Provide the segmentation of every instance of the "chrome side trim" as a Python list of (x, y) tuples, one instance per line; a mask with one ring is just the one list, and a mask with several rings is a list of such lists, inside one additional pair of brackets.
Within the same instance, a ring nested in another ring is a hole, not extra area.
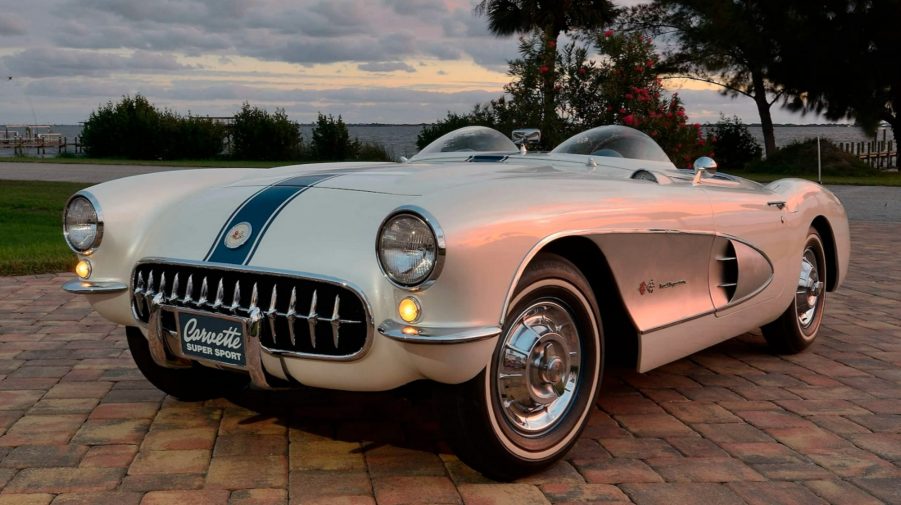
[[(93, 194), (85, 190), (81, 190), (70, 196), (63, 208), (63, 228), (64, 240), (69, 248), (76, 254), (81, 255), (90, 256), (96, 249), (102, 241), (104, 228), (104, 223), (102, 210), (99, 202)], [(68, 238), (68, 232), (65, 225), (67, 212), (71, 201), (77, 197), (82, 197), (88, 200), (94, 208), (97, 218), (97, 235), (91, 247), (83, 251), (79, 251), (72, 246)]]
[[(435, 217), (423, 208), (413, 205), (405, 205), (395, 209), (383, 220), (378, 229), (375, 242), (375, 250), (377, 263), (382, 274), (392, 285), (405, 290), (415, 292), (425, 290), (435, 282), (443, 270), (446, 256), (446, 235)], [(394, 281), (386, 272), (381, 263), (379, 251), (379, 243), (382, 231), (389, 220), (400, 214), (410, 214), (423, 220), (431, 229), (435, 237), (437, 249), (436, 262), (430, 274), (425, 280), (414, 286), (405, 286)]]
[(128, 285), (117, 281), (101, 281), (79, 280), (73, 280), (65, 283), (61, 288), (67, 292), (77, 294), (89, 294), (112, 293), (116, 293), (128, 290)]
[[(500, 327), (492, 326), (461, 328), (435, 328), (403, 325), (391, 320), (386, 320), (379, 325), (378, 330), (381, 334), (395, 340), (408, 343), (437, 345), (460, 344), (474, 342), (498, 336), (502, 332)], [(415, 330), (413, 334), (404, 333), (404, 328), (411, 328)]]

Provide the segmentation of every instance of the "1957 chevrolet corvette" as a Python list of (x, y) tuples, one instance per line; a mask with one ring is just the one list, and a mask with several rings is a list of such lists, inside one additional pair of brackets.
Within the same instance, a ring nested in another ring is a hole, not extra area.
[(818, 185), (796, 178), (763, 185), (717, 172), (713, 159), (699, 158), (693, 170), (678, 170), (650, 137), (623, 126), (606, 126), (578, 134), (548, 153), (531, 153), (495, 130), (473, 126), (449, 133), (403, 163), (333, 163), (274, 168), (173, 171), (111, 181), (74, 194), (65, 209), (65, 238), (79, 258), (78, 279), (65, 284), (66, 291), (85, 294), (98, 313), (125, 326), (131, 353), (146, 378), (165, 392), (184, 400), (206, 399), (240, 387), (275, 388), (303, 385), (355, 391), (384, 391), (421, 378), (444, 384), (438, 404), (451, 443), (462, 460), (487, 475), (504, 480), (538, 470), (561, 458), (575, 442), (593, 408), (608, 353), (624, 353), (642, 373), (760, 326), (768, 343), (779, 352), (800, 352), (815, 340), (824, 314), (825, 292), (837, 289), (847, 271), (850, 251), (847, 217), (837, 197)]

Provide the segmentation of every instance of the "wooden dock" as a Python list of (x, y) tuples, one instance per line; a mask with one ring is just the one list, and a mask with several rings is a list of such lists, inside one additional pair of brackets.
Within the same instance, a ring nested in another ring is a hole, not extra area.
[(892, 169), (898, 169), (897, 162), (897, 143), (893, 140), (887, 140), (887, 129), (883, 128), (880, 141), (878, 132), (873, 140), (865, 142), (841, 142), (837, 143), (840, 149), (856, 156), (872, 167), (885, 170)]

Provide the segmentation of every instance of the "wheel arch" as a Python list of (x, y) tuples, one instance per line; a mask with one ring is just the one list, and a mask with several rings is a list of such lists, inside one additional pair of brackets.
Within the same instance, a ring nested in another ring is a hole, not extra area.
[(831, 292), (837, 288), (837, 283), (840, 276), (835, 237), (832, 227), (827, 218), (821, 215), (814, 219), (811, 225), (819, 234), (823, 243), (825, 255), (827, 271), (827, 290)]
[(628, 312), (608, 262), (601, 248), (592, 240), (584, 236), (575, 235), (557, 238), (545, 244), (533, 254), (523, 266), (521, 272), (542, 253), (550, 253), (558, 255), (573, 263), (587, 279), (595, 296), (601, 316), (606, 358), (607, 363), (634, 368), (638, 359), (638, 332)]

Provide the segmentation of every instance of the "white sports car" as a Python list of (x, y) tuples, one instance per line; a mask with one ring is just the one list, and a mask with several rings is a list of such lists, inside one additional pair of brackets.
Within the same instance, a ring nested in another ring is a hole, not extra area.
[(799, 352), (815, 340), (825, 310), (825, 292), (837, 289), (846, 273), (850, 250), (847, 217), (838, 198), (817, 184), (789, 178), (766, 185), (719, 173), (712, 159), (699, 158), (694, 171), (677, 169), (653, 140), (630, 127), (604, 126), (576, 135), (548, 153), (529, 153), (495, 130), (473, 126), (449, 133), (403, 163), (340, 163), (291, 166), (271, 169), (208, 169), (166, 172), (111, 181), (74, 194), (65, 211), (65, 239), (79, 257), (78, 278), (63, 287), (86, 296), (99, 314), (127, 327), (128, 344), (139, 368), (158, 388), (185, 401), (209, 398), (239, 387), (278, 388), (303, 385), (355, 391), (384, 391), (422, 378), (441, 383), (439, 404), (450, 441), (462, 460), (490, 477), (509, 479), (540, 469), (561, 458), (575, 442), (593, 409), (606, 359), (628, 359), (642, 373), (760, 326), (769, 344), (781, 352)]

